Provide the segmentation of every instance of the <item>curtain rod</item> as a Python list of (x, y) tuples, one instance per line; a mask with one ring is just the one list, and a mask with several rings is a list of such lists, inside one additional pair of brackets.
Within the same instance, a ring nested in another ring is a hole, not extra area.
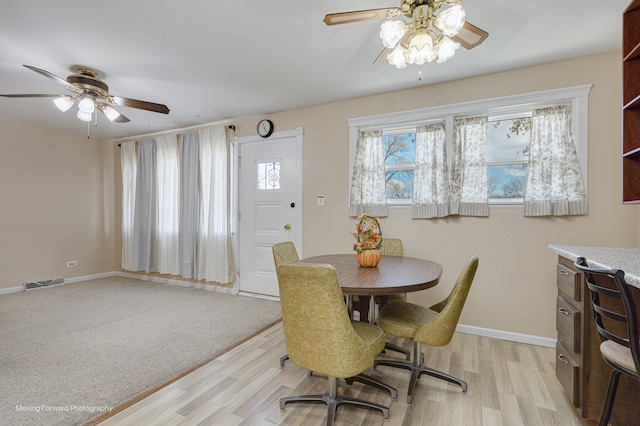
[[(185, 131), (195, 130), (203, 128), (212, 127), (212, 123), (207, 125), (202, 125), (189, 127), (163, 132), (159, 132), (151, 134), (137, 136), (111, 140), (112, 142), (116, 142), (120, 141), (124, 142), (128, 141), (132, 141), (149, 138), (153, 136), (157, 136), (169, 134), (179, 134), (187, 132)], [(236, 126), (232, 124), (224, 126), (234, 131), (236, 130)], [(121, 148), (121, 143), (118, 143), (117, 146)]]

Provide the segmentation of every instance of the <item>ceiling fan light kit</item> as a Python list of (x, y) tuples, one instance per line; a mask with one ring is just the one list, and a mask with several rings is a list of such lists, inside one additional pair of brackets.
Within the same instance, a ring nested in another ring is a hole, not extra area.
[(464, 0), (401, 0), (401, 7), (337, 13), (326, 15), (324, 22), (328, 25), (332, 25), (376, 19), (387, 19), (380, 27), (380, 37), (385, 48), (375, 63), (388, 63), (399, 69), (405, 68), (409, 64), (421, 65), (434, 60), (440, 64), (453, 57), (460, 45), (470, 50), (479, 45), (488, 37), (488, 33), (473, 25), (466, 22), (466, 14), (460, 3)]
[(62, 96), (55, 98), (53, 101), (55, 105), (60, 111), (65, 112), (71, 108), (74, 104), (74, 100), (72, 97), (68, 96)]
[[(412, 22), (407, 25), (403, 19), (386, 21), (381, 27), (380, 36), (385, 47), (393, 50), (386, 56), (389, 63), (399, 69), (405, 68), (409, 64), (421, 65), (436, 59), (439, 64), (449, 59), (454, 55), (460, 44), (454, 41), (449, 37), (457, 35), (465, 24), (465, 12), (458, 0), (442, 1), (436, 0), (414, 6), (412, 12)], [(436, 16), (435, 12), (445, 5), (455, 4), (443, 10)], [(436, 34), (436, 30), (442, 34)]]
[(60, 111), (65, 112), (77, 103), (78, 109), (77, 118), (85, 122), (90, 122), (94, 117), (97, 126), (97, 111), (101, 111), (111, 122), (124, 123), (131, 121), (110, 105), (140, 109), (158, 113), (169, 114), (169, 109), (166, 105), (145, 101), (109, 95), (109, 87), (104, 81), (100, 80), (97, 72), (87, 68), (77, 68), (77, 73), (68, 76), (65, 80), (45, 70), (27, 65), (23, 65), (27, 68), (64, 86), (75, 95), (49, 94), (1, 94), (2, 97), (23, 98), (40, 98), (45, 97), (54, 98), (53, 103)]

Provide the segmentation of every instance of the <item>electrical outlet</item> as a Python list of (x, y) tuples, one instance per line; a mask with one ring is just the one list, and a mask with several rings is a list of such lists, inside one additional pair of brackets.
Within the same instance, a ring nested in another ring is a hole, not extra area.
[(77, 261), (73, 260), (74, 261), (67, 261), (67, 267), (69, 268), (78, 266), (77, 265)]

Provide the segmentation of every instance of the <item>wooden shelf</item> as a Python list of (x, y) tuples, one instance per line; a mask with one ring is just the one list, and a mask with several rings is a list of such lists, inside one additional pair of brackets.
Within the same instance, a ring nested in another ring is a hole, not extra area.
[(623, 204), (640, 203), (640, 0), (632, 0), (623, 14), (623, 104), (622, 113), (623, 127), (622, 146)]

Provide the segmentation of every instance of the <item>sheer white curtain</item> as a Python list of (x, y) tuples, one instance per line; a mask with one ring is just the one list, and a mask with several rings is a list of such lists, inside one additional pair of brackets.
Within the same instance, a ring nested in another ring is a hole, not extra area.
[(134, 270), (134, 233), (135, 195), (137, 167), (136, 142), (127, 142), (121, 144), (122, 193), (122, 216), (121, 243), (122, 247), (121, 254), (121, 267), (126, 270)]
[(199, 225), (198, 262), (198, 279), (227, 283), (232, 281), (232, 260), (229, 209), (229, 178), (227, 133), (224, 127), (200, 129), (200, 148), (199, 155), (201, 196)]
[(198, 174), (199, 132), (195, 131), (181, 135), (180, 148), (180, 158), (181, 162), (180, 173), (180, 256), (181, 264), (180, 275), (185, 278), (195, 278), (196, 274), (195, 270), (196, 266), (198, 227), (199, 201), (200, 188)]
[(364, 213), (372, 216), (383, 217), (387, 216), (386, 180), (382, 136), (382, 131), (368, 131), (359, 133), (355, 155), (350, 190), (350, 216), (356, 217)]
[(449, 179), (446, 152), (445, 123), (442, 122), (416, 128), (415, 161), (413, 190), (412, 213), (412, 218), (423, 218), (444, 217), (449, 215)]
[(176, 275), (180, 273), (179, 240), (180, 210), (179, 208), (180, 190), (179, 153), (176, 134), (156, 137), (156, 150), (157, 208), (157, 264), (159, 273)]
[(480, 117), (463, 118), (454, 120), (454, 138), (450, 185), (450, 213), (468, 216), (489, 216), (488, 189), (488, 177), (485, 153), (488, 117), (482, 116)]
[(530, 151), (527, 181), (524, 198), (524, 216), (544, 216), (579, 215), (587, 213), (587, 199), (572, 133), (572, 110), (568, 104), (533, 110)]
[(138, 145), (138, 154), (135, 199), (134, 222), (134, 264), (133, 270), (137, 271), (154, 272), (156, 268), (156, 214), (156, 148), (155, 139), (140, 141)]

